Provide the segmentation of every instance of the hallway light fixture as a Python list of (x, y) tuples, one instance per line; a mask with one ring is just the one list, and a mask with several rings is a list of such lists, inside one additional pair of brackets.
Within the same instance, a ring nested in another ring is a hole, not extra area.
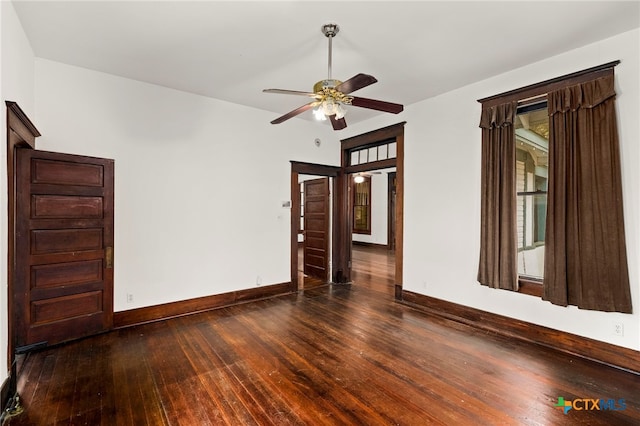
[(356, 175), (355, 177), (354, 175), (354, 182), (357, 183), (363, 183), (365, 180), (364, 176), (360, 175)]

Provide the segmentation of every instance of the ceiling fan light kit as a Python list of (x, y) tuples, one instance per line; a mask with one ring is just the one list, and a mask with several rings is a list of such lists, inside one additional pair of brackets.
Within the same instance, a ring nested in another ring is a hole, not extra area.
[(348, 127), (344, 118), (346, 111), (345, 105), (351, 105), (359, 107), (397, 114), (403, 110), (403, 105), (371, 99), (356, 97), (348, 94), (377, 82), (374, 76), (361, 73), (344, 82), (332, 78), (332, 40), (339, 31), (339, 26), (335, 24), (326, 24), (321, 27), (321, 31), (328, 39), (328, 78), (318, 81), (313, 87), (313, 92), (308, 92), (280, 89), (264, 89), (263, 92), (267, 93), (290, 94), (310, 97), (316, 99), (272, 121), (271, 124), (279, 124), (312, 108), (316, 119), (323, 120), (329, 118), (334, 130), (340, 130)]

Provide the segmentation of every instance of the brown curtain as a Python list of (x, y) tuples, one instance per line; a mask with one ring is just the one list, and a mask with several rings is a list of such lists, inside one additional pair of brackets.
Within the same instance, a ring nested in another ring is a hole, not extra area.
[(513, 127), (517, 104), (512, 102), (491, 107), (483, 107), (480, 124), (482, 131), (481, 209), (481, 241), (478, 280), (481, 284), (490, 287), (518, 291), (517, 270), (515, 163), (515, 132)]
[(632, 313), (625, 243), (619, 147), (616, 122), (614, 80), (611, 76), (557, 90), (548, 94), (548, 106), (550, 118), (549, 179), (545, 249), (545, 262), (543, 299), (562, 306), (574, 305), (584, 309)]

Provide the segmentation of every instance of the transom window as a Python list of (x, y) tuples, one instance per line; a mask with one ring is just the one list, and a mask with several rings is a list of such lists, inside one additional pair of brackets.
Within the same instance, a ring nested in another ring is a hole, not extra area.
[(396, 158), (397, 146), (395, 140), (393, 142), (385, 143), (370, 147), (353, 150), (350, 153), (350, 164), (351, 166), (369, 163)]

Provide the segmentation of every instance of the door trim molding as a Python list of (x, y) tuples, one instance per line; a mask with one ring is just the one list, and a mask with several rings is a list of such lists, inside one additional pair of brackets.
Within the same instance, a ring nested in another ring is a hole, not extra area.
[(41, 136), (40, 133), (32, 122), (17, 103), (13, 101), (5, 101), (7, 112), (7, 130), (12, 129), (23, 139), (23, 142), (28, 144), (30, 148), (35, 149), (35, 138)]
[(16, 102), (10, 101), (5, 101), (6, 109), (7, 172), (8, 192), (8, 254), (7, 258), (8, 314), (8, 367), (10, 368), (14, 361), (15, 335), (12, 303), (14, 290), (15, 258), (15, 224), (16, 194), (15, 157), (15, 149), (35, 149), (35, 139), (41, 135), (35, 126)]
[(15, 253), (15, 219), (16, 197), (15, 156), (16, 149), (35, 149), (35, 139), (41, 135), (35, 126), (16, 102), (5, 100), (6, 112), (7, 198), (7, 303), (8, 338), (7, 345), (7, 369), (9, 373), (0, 390), (0, 404), (3, 413), (10, 401), (17, 393), (17, 371), (15, 351), (15, 331), (13, 301), (14, 295)]

